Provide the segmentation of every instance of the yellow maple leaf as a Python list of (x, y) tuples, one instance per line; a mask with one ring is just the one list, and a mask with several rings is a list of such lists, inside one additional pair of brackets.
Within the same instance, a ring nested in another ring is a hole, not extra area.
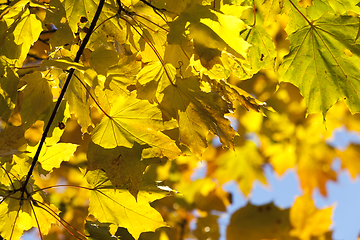
[(319, 236), (323, 235), (328, 232), (332, 222), (331, 217), (333, 207), (325, 208), (320, 210), (316, 208), (312, 199), (308, 192), (301, 197), (297, 198), (293, 206), (290, 210), (290, 220), (293, 228), (290, 232), (291, 236), (297, 237), (302, 240), (310, 240), (312, 236)]

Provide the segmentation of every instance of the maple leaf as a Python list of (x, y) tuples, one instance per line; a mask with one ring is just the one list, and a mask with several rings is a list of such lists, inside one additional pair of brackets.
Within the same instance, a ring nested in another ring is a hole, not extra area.
[(26, 86), (23, 91), (24, 101), (21, 107), (20, 113), (25, 122), (27, 126), (31, 126), (40, 116), (50, 110), (53, 103), (53, 98), (50, 86), (47, 80), (43, 76), (39, 71), (34, 73), (25, 75), (21, 80), (25, 82)]
[(20, 147), (27, 143), (27, 141), (24, 136), (25, 130), (24, 132), (23, 126), (9, 126), (1, 131), (0, 132), (0, 157), (10, 157), (14, 154), (21, 153), (19, 150)]
[(206, 48), (223, 50), (228, 47), (227, 51), (234, 50), (236, 54), (239, 54), (245, 59), (247, 50), (250, 45), (245, 40), (240, 37), (240, 31), (245, 29), (246, 25), (237, 17), (229, 15), (225, 15), (217, 11), (211, 10), (209, 6), (204, 6), (196, 5), (188, 9), (181, 13), (181, 15), (174, 21), (170, 23), (170, 31), (168, 35), (168, 40), (169, 44), (177, 44), (182, 45), (182, 42), (186, 41), (185, 32), (189, 31), (190, 38), (194, 40), (194, 42), (200, 46), (205, 46)]
[(264, 0), (261, 5), (261, 11), (263, 15), (264, 26), (266, 27), (267, 26), (275, 22), (276, 20), (276, 15), (280, 13), (281, 13), (282, 7), (282, 0)]
[(114, 65), (118, 63), (119, 59), (118, 53), (114, 51), (107, 49), (104, 47), (100, 47), (95, 50), (95, 51), (91, 53), (90, 61), (89, 62), (90, 64), (98, 74), (101, 74), (106, 76), (110, 66)]
[(81, 127), (81, 131), (84, 133), (88, 131), (88, 127), (93, 125), (91, 118), (91, 109), (90, 107), (91, 103), (91, 99), (89, 95), (90, 87), (85, 84), (85, 80), (86, 74), (84, 74), (79, 71), (75, 71), (75, 77), (74, 81), (71, 81), (66, 97), (69, 105), (70, 113), (75, 115), (79, 124)]
[(135, 200), (127, 190), (117, 189), (119, 190), (114, 190), (114, 188), (107, 179), (105, 175), (102, 171), (98, 170), (87, 173), (87, 179), (93, 188), (90, 195), (90, 199), (89, 214), (91, 214), (101, 222), (114, 224), (119, 227), (127, 228), (129, 232), (135, 239), (139, 238), (140, 233), (148, 231), (154, 231), (158, 228), (166, 225), (161, 216), (156, 210), (151, 207), (149, 203), (153, 201), (167, 196), (169, 192), (160, 189), (153, 185), (144, 184), (138, 195), (137, 200)]
[[(1, 21), (5, 20), (7, 27), (5, 27), (6, 31), (4, 32), (0, 32), (2, 35), (0, 38), (0, 44), (6, 56), (10, 58), (16, 58), (15, 63), (17, 67), (21, 67), (28, 53), (31, 46), (38, 38), (43, 29), (42, 28), (42, 22), (38, 19), (36, 15), (30, 12), (29, 7), (40, 7), (39, 5), (25, 1), (19, 1), (5, 10), (6, 15), (1, 17)], [(11, 49), (14, 47), (15, 52), (11, 52)], [(5, 43), (8, 46), (4, 48)], [(8, 41), (9, 37), (12, 41)]]
[(218, 92), (219, 95), (224, 99), (229, 102), (231, 102), (238, 101), (240, 105), (242, 105), (246, 110), (250, 110), (250, 109), (257, 112), (261, 112), (264, 116), (266, 116), (264, 113), (264, 109), (271, 110), (269, 111), (275, 112), (275, 110), (264, 102), (262, 102), (258, 100), (242, 89), (234, 85), (230, 84), (225, 81), (221, 79), (222, 80), (209, 80), (212, 90)]
[(73, 155), (76, 150), (78, 146), (78, 145), (70, 143), (57, 143), (57, 144), (44, 148), (44, 152), (42, 156), (39, 159), (39, 163), (41, 163), (41, 167), (45, 170), (49, 172), (51, 172), (53, 168), (59, 168), (61, 163), (64, 161), (69, 161), (71, 156), (73, 156)]
[(295, 228), (290, 231), (290, 235), (305, 240), (310, 240), (312, 236), (321, 236), (328, 232), (331, 224), (332, 207), (326, 208), (320, 210), (316, 208), (312, 199), (309, 193), (305, 192), (303, 196), (297, 198), (294, 204), (290, 210), (290, 217), (291, 225)]
[(159, 60), (155, 62), (151, 62), (141, 69), (137, 76), (137, 94), (139, 98), (148, 100), (151, 102), (158, 102), (160, 97), (160, 93), (175, 80), (176, 72), (175, 67), (171, 64), (167, 64), (163, 65)]
[(267, 184), (262, 168), (264, 161), (260, 155), (254, 143), (250, 142), (246, 142), (245, 146), (239, 147), (235, 147), (235, 152), (229, 151), (223, 154), (217, 161), (218, 169), (212, 174), (223, 183), (233, 179), (237, 181), (241, 190), (245, 196), (248, 196), (252, 188), (254, 180), (259, 180), (262, 184)]
[(148, 165), (159, 162), (157, 158), (153, 155), (150, 155), (150, 159), (144, 157), (147, 145), (140, 145), (135, 142), (132, 148), (120, 147), (110, 149), (106, 149), (90, 141), (88, 155), (88, 170), (94, 170), (101, 169), (105, 171), (113, 186), (117, 188), (127, 187), (128, 191), (136, 198), (140, 189), (144, 171)]
[(319, 187), (320, 193), (325, 196), (327, 195), (326, 186), (326, 182), (329, 180), (336, 181), (337, 177), (336, 173), (330, 168), (330, 164), (335, 156), (334, 151), (325, 144), (320, 144), (311, 148), (315, 149), (314, 147), (316, 146), (316, 151), (311, 151), (306, 150), (309, 146), (304, 145), (301, 149), (302, 152), (298, 161), (298, 173), (302, 187), (307, 190), (311, 191), (317, 187)]
[(337, 157), (338, 155), (341, 159), (342, 165), (343, 168), (348, 169), (352, 177), (355, 178), (360, 172), (360, 165), (358, 161), (357, 160), (360, 155), (360, 149), (359, 145), (351, 144), (343, 151), (337, 150)]
[(42, 235), (47, 235), (50, 229), (51, 225), (57, 223), (56, 215), (60, 212), (54, 205), (50, 204), (38, 193), (32, 195), (32, 199), (19, 200), (21, 192), (18, 192), (10, 198), (8, 194), (0, 196), (4, 199), (3, 200), (0, 205), (0, 233), (3, 238), (11, 240), (20, 238), (24, 231), (28, 230), (33, 227), (38, 228)]
[(274, 69), (275, 59), (277, 55), (274, 43), (269, 35), (261, 25), (257, 24), (251, 28), (241, 32), (241, 35), (244, 39), (252, 44), (249, 49), (247, 55), (247, 59), (249, 60), (251, 67), (251, 72), (255, 73), (262, 69), (267, 69), (265, 68)]
[(325, 118), (326, 113), (330, 107), (339, 100), (344, 100), (349, 109), (353, 114), (360, 111), (360, 100), (357, 89), (359, 88), (358, 83), (359, 78), (357, 73), (359, 72), (358, 63), (360, 60), (360, 45), (354, 41), (359, 26), (359, 22), (358, 18), (350, 16), (338, 16), (328, 13), (313, 22), (308, 21), (306, 25), (289, 35), (289, 39), (291, 43), (290, 52), (284, 59), (279, 69), (279, 80), (292, 83), (299, 88), (308, 108), (308, 113), (314, 113), (321, 112)]
[(94, 128), (92, 135), (92, 141), (96, 144), (104, 148), (110, 149), (120, 146), (132, 148), (134, 143), (136, 142), (142, 145), (146, 144), (158, 150), (161, 155), (172, 159), (178, 156), (180, 152), (174, 141), (160, 131), (172, 129), (177, 127), (176, 121), (164, 121), (160, 109), (155, 105), (150, 104), (148, 101), (137, 99), (134, 93), (127, 97), (119, 97), (117, 101), (111, 109), (109, 114)]
[(223, 116), (231, 110), (231, 106), (226, 102), (215, 92), (211, 92), (205, 93), (200, 90), (200, 84), (197, 77), (191, 77), (193, 78), (181, 79), (176, 79), (175, 84), (170, 85), (165, 88), (160, 95), (160, 107), (168, 113), (169, 115), (177, 120), (179, 124), (179, 134), (180, 142), (190, 148), (192, 152), (198, 155), (201, 155), (207, 146), (206, 136), (211, 132), (219, 136), (220, 140), (224, 147), (229, 148), (233, 148), (233, 139), (236, 133), (230, 125), (230, 121)]
[(97, 4), (93, 1), (81, 0), (80, 1), (76, 0), (62, 0), (62, 3), (66, 12), (66, 17), (68, 21), (68, 23), (71, 29), (74, 33), (78, 32), (78, 24), (80, 21), (81, 17), (85, 17), (88, 19), (93, 19), (93, 17), (95, 13), (97, 8)]
[(342, 14), (347, 13), (345, 12), (350, 11), (360, 14), (360, 8), (358, 0), (347, 0), (341, 1), (331, 0), (327, 0), (328, 3), (337, 13)]
[(277, 207), (272, 203), (260, 206), (255, 206), (249, 203), (246, 206), (241, 208), (234, 213), (231, 218), (230, 223), (227, 229), (227, 239), (231, 240), (240, 239), (283, 239), (296, 240), (297, 238), (289, 236), (289, 231), (291, 228), (289, 217), (289, 209), (283, 210)]
[(17, 74), (12, 70), (11, 69), (8, 63), (0, 57), (0, 84), (1, 88), (0, 93), (0, 117), (6, 121), (9, 117), (12, 111), (15, 107), (15, 105), (17, 98), (17, 86), (19, 82), (19, 80)]

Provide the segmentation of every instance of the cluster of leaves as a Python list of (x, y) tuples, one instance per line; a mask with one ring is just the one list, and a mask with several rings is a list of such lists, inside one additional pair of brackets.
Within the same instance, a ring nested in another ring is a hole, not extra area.
[[(337, 173), (330, 168), (333, 158), (338, 156), (354, 178), (360, 171), (358, 164), (354, 160), (360, 153), (360, 146), (352, 145), (344, 151), (338, 151), (327, 144), (325, 140), (335, 128), (346, 124), (348, 129), (359, 130), (358, 117), (351, 115), (360, 111), (360, 41), (360, 8), (356, 1), (313, 0), (296, 2), (291, 0), (274, 1), (246, 0), (158, 0), (154, 1), (138, 0), (15, 0), (0, 4), (0, 114), (2, 129), (0, 133), (0, 235), (6, 239), (19, 239), (26, 230), (37, 228), (41, 239), (53, 239), (65, 234), (68, 239), (173, 239), (182, 239), (194, 235), (199, 239), (219, 239), (219, 230), (213, 210), (224, 211), (231, 202), (231, 196), (221, 189), (222, 184), (235, 179), (245, 196), (250, 195), (254, 180), (267, 184), (262, 168), (268, 163), (280, 177), (288, 168), (297, 170), (304, 195), (296, 199), (292, 209), (282, 210), (271, 204), (259, 207), (250, 204), (233, 215), (227, 231), (228, 239), (326, 239), (331, 239), (331, 208), (319, 210), (315, 208), (311, 195), (316, 187), (326, 196), (325, 183), (336, 180)], [(207, 166), (206, 176), (194, 181), (192, 177), (199, 161)], [(254, 133), (261, 143), (257, 146), (247, 137)], [(190, 222), (196, 219), (198, 227), (190, 232)], [(223, 147), (212, 144), (217, 137)]]

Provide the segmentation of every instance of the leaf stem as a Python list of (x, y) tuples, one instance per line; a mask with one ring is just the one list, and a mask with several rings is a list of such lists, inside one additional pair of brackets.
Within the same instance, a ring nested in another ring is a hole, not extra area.
[(289, 0), (291, 4), (303, 18), (307, 21), (310, 26), (314, 25), (306, 18), (307, 17), (303, 15), (303, 14), (296, 6), (292, 1), (293, 0)]
[(71, 187), (83, 189), (88, 190), (95, 190), (94, 188), (90, 188), (82, 186), (70, 185), (53, 185), (55, 186), (50, 186), (39, 189), (32, 192), (33, 195), (34, 193), (48, 189), (59, 187)]
[(74, 75), (83, 86), (88, 93), (91, 98), (92, 98), (95, 103), (104, 114), (110, 119), (112, 119), (112, 118), (100, 105), (92, 94), (88, 89), (86, 85), (82, 81), (75, 73)]
[(256, 24), (256, 11), (255, 0), (253, 0), (253, 7), (254, 21), (252, 25), (249, 26), (254, 27)]
[[(71, 235), (80, 240), (85, 239), (87, 239), (87, 236), (76, 229), (70, 224), (66, 221), (56, 214), (56, 212), (48, 206), (40, 201), (34, 200), (37, 204), (38, 206), (35, 206), (41, 209), (42, 209), (48, 213), (58, 221)], [(75, 235), (74, 233), (75, 233), (81, 236), (81, 237)], [(73, 232), (69, 229), (71, 228), (74, 232)], [(39, 205), (40, 203), (42, 206)]]
[[(39, 158), (41, 150), (54, 119), (57, 112), (63, 99), (69, 85), (72, 77), (74, 75), (75, 69), (71, 68), (68, 75), (58, 99), (53, 110), (49, 120), (42, 135), (40, 142), (32, 162), (31, 166), (24, 182), (21, 188), (22, 193), (21, 197), (23, 200), (24, 194), (26, 192), (26, 187), (34, 170), (36, 164)], [(99, 18), (101, 12), (104, 4), (105, 0), (100, 0), (98, 7), (95, 14), (88, 32), (85, 37), (80, 47), (74, 60), (74, 62), (78, 63), (86, 45), (87, 44)]]

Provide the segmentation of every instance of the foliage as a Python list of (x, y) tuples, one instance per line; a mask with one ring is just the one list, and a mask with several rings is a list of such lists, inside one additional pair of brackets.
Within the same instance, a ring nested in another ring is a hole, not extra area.
[[(355, 179), (360, 170), (357, 160), (360, 153), (360, 146), (352, 145), (343, 151), (331, 147), (326, 141), (335, 128), (344, 125), (349, 129), (358, 131), (360, 104), (360, 39), (360, 4), (355, 1), (311, 0), (304, 1), (240, 0), (201, 1), (147, 0), (15, 0), (1, 3), (0, 8), (0, 196), (0, 234), (5, 239), (19, 239), (25, 231), (36, 228), (41, 239), (111, 239), (216, 239), (220, 236), (217, 216), (213, 210), (224, 213), (232, 197), (220, 187), (231, 180), (235, 180), (245, 196), (249, 197), (256, 181), (268, 186), (264, 173), (264, 166), (269, 164), (280, 177), (289, 169), (296, 170), (304, 194), (298, 197), (290, 209), (280, 209), (272, 203), (262, 206), (248, 205), (234, 213), (227, 229), (227, 239), (331, 239), (331, 215), (333, 207), (317, 210), (310, 195), (316, 188), (326, 197), (326, 182), (337, 180), (337, 173), (330, 168), (335, 157), (342, 159), (342, 169), (348, 169)], [(195, 176), (199, 163), (207, 166), (205, 177)], [(192, 221), (197, 221), (195, 229), (190, 229)], [(250, 135), (257, 137), (258, 141), (251, 141)]]

